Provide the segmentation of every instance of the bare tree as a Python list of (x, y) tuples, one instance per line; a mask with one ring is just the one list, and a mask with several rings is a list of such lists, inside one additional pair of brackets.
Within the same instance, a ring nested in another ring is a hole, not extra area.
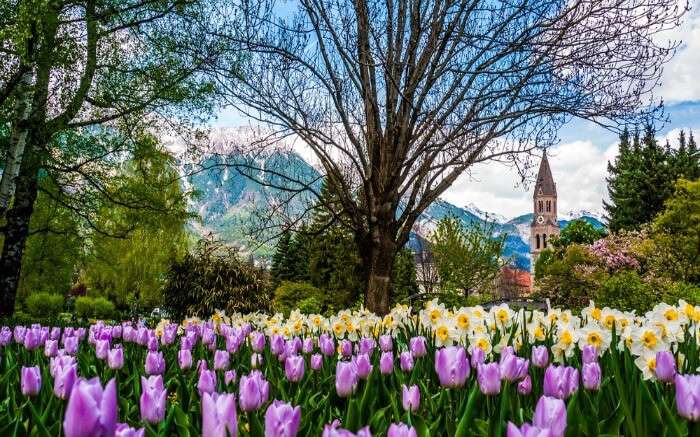
[(294, 134), (313, 150), (327, 179), (331, 180), (351, 224), (367, 272), (365, 305), (380, 314), (388, 310), (391, 272), (395, 253), (407, 242), (411, 228), (420, 213), (453, 183), (457, 177), (476, 163), (499, 160), (527, 169), (531, 150), (554, 143), (558, 127), (577, 116), (607, 127), (662, 115), (651, 93), (659, 82), (663, 64), (672, 56), (678, 43), (662, 40), (662, 31), (677, 26), (686, 9), (674, 0), (524, 0), (516, 2), (484, 0), (300, 0), (296, 15), (271, 4), (267, 14), (251, 17), (245, 35), (249, 56), (239, 77), (220, 72), (219, 78), (231, 105), (285, 137)]

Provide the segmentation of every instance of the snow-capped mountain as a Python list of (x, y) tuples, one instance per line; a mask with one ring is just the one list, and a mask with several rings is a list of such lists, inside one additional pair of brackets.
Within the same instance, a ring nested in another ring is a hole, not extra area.
[[(275, 188), (283, 183), (291, 184), (290, 179), (285, 179), (279, 175), (293, 176), (293, 180), (320, 188), (321, 180), (319, 172), (299, 155), (291, 150), (276, 150), (270, 153), (240, 154), (212, 154), (197, 165), (183, 165), (183, 172), (190, 175), (184, 182), (188, 190), (194, 190), (197, 194), (190, 206), (202, 219), (192, 225), (192, 230), (201, 235), (212, 233), (221, 239), (242, 248), (243, 252), (252, 252), (258, 257), (269, 258), (274, 250), (274, 231), (265, 231), (262, 224), (276, 208), (284, 208), (286, 216), (301, 211), (310, 199), (305, 195)], [(431, 204), (421, 215), (413, 228), (416, 235), (427, 238), (440, 220), (449, 215), (455, 216), (466, 226), (492, 224), (496, 235), (506, 234), (505, 257), (509, 258), (515, 267), (530, 270), (529, 244), (530, 226), (533, 219), (532, 212), (511, 219), (485, 211), (472, 203), (462, 208), (440, 199)], [(562, 228), (574, 219), (583, 219), (597, 227), (604, 227), (603, 220), (600, 215), (586, 211), (570, 211), (561, 215), (559, 221)], [(240, 164), (254, 162), (255, 172), (243, 175)]]

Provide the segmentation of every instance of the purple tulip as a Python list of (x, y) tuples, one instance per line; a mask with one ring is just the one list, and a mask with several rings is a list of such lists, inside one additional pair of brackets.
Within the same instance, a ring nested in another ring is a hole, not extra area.
[(136, 429), (131, 427), (125, 423), (120, 423), (116, 425), (115, 432), (115, 437), (145, 437), (145, 428)]
[(660, 351), (656, 353), (656, 360), (655, 375), (658, 380), (664, 382), (669, 383), (673, 382), (675, 376), (677, 372), (676, 369), (676, 362), (674, 357), (672, 353), (668, 351)]
[(525, 396), (530, 394), (532, 390), (532, 381), (530, 375), (527, 375), (523, 380), (518, 383), (517, 388), (518, 393)]
[(326, 424), (322, 433), (322, 437), (372, 437), (372, 434), (367, 426), (361, 429), (356, 433), (347, 430), (340, 427), (340, 421), (336, 419), (330, 424)]
[(247, 412), (254, 411), (260, 408), (263, 404), (267, 402), (269, 394), (269, 382), (265, 380), (261, 372), (256, 370), (250, 372), (250, 374), (242, 376), (239, 382), (239, 401), (241, 410)]
[(111, 346), (109, 340), (97, 340), (95, 347), (95, 353), (97, 358), (101, 360), (106, 360)]
[(230, 361), (230, 357), (228, 352), (224, 350), (216, 350), (214, 357), (214, 370), (224, 370), (228, 369)]
[(21, 391), (24, 396), (34, 396), (38, 394), (41, 388), (42, 379), (40, 370), (38, 366), (34, 366), (32, 367), (22, 367), (21, 372)]
[(418, 411), (420, 404), (420, 391), (418, 385), (413, 385), (408, 387), (404, 384), (402, 387), (402, 402), (404, 410), (414, 412)]
[(357, 372), (357, 368), (354, 362), (350, 362), (338, 361), (336, 367), (336, 388), (337, 394), (341, 397), (347, 397), (354, 393), (357, 386), (359, 377)]
[(202, 437), (226, 437), (227, 435), (236, 436), (238, 427), (235, 397), (233, 394), (225, 393), (217, 394), (219, 393), (204, 393), (202, 397)]
[(56, 365), (53, 371), (54, 380), (53, 389), (55, 395), (59, 398), (64, 400), (68, 399), (74, 385), (78, 378), (77, 371), (77, 365), (69, 362), (64, 365)]
[(161, 375), (151, 376), (147, 379), (142, 376), (141, 381), (142, 392), (140, 399), (140, 407), (141, 417), (143, 421), (153, 424), (158, 424), (164, 419), (165, 413), (167, 390), (164, 389), (163, 379)]
[(391, 336), (386, 334), (381, 336), (380, 335), (379, 341), (380, 349), (384, 352), (392, 351), (393, 347), (393, 340)]
[(601, 380), (601, 369), (599, 364), (597, 361), (583, 364), (582, 370), (581, 374), (584, 388), (588, 390), (597, 390), (600, 388)]
[(700, 421), (700, 375), (682, 375), (678, 374), (674, 377), (676, 392), (676, 404), (679, 415), (694, 422)]
[(325, 332), (319, 338), (319, 348), (322, 354), (326, 356), (331, 356), (335, 354), (335, 347), (333, 339), (329, 337)]
[(415, 358), (424, 357), (427, 353), (427, 342), (425, 337), (421, 336), (417, 336), (409, 339), (409, 347), (411, 352)]
[(162, 352), (150, 351), (147, 354), (145, 362), (145, 370), (147, 375), (151, 375), (162, 374), (165, 370), (165, 363)]
[(412, 427), (403, 423), (398, 424), (392, 423), (389, 428), (387, 433), (387, 437), (417, 437), (417, 431)]
[(363, 337), (359, 343), (359, 354), (365, 354), (371, 357), (373, 354), (376, 344), (374, 338), (367, 337)]
[(597, 347), (587, 344), (583, 346), (582, 353), (582, 359), (583, 363), (590, 363), (598, 361), (598, 351)]
[(291, 405), (278, 400), (274, 400), (267, 409), (265, 416), (265, 437), (292, 437), (296, 436), (299, 428), (301, 417), (301, 406), (292, 407)]
[(259, 353), (263, 352), (265, 347), (266, 342), (265, 335), (260, 332), (256, 331), (251, 333), (250, 338), (250, 345), (254, 352)]
[(54, 357), (57, 355), (58, 351), (58, 341), (56, 340), (47, 340), (44, 345), (44, 355), (49, 358)]
[(526, 359), (520, 358), (513, 354), (509, 354), (502, 357), (499, 367), (502, 379), (512, 383), (520, 380), (528, 375), (529, 361)]
[(199, 377), (197, 387), (201, 397), (204, 393), (214, 393), (216, 390), (217, 376), (214, 370), (201, 369), (199, 373)]
[(117, 396), (115, 380), (111, 379), (103, 388), (98, 377), (89, 380), (79, 379), (73, 386), (66, 410), (63, 424), (64, 434), (68, 437), (111, 436), (115, 433), (117, 417)]
[(361, 353), (352, 359), (355, 363), (358, 376), (361, 379), (367, 379), (371, 373), (373, 369), (371, 362), (367, 354)]
[(485, 361), (485, 354), (484, 350), (478, 347), (474, 347), (472, 350), (471, 355), (471, 364), (472, 368), (476, 369), (477, 368), (479, 364), (483, 364)]
[(411, 371), (413, 369), (414, 363), (413, 357), (411, 353), (407, 351), (400, 353), (400, 367), (402, 371), (407, 372)]
[(191, 350), (187, 349), (181, 349), (178, 353), (178, 364), (180, 369), (188, 369), (192, 367), (193, 361)]
[(303, 378), (305, 371), (305, 361), (303, 356), (297, 356), (290, 356), (286, 358), (285, 363), (285, 375), (287, 379), (291, 382), (299, 382)]
[(348, 340), (342, 340), (340, 343), (340, 351), (342, 356), (348, 358), (352, 356), (353, 350), (353, 343)]
[(312, 352), (313, 352), (314, 346), (314, 342), (313, 338), (305, 338), (303, 341), (302, 345), (302, 349), (303, 353), (308, 354)]
[(552, 432), (548, 429), (544, 429), (533, 426), (528, 423), (524, 423), (520, 429), (514, 424), (512, 422), (508, 422), (508, 425), (506, 431), (506, 437), (552, 437)]
[(436, 350), (435, 355), (435, 370), (438, 375), (441, 386), (452, 388), (458, 388), (463, 386), (470, 373), (470, 365), (464, 348), (460, 346), (452, 346)]
[(316, 371), (321, 369), (323, 364), (323, 359), (322, 355), (318, 354), (313, 354), (310, 358), (310, 366), (312, 370)]
[(124, 362), (124, 354), (123, 350), (120, 346), (119, 348), (109, 349), (107, 357), (108, 367), (113, 370), (122, 369)]
[(263, 357), (261, 354), (257, 353), (253, 353), (251, 356), (251, 367), (253, 368), (257, 368), (261, 366), (263, 362)]
[(546, 346), (535, 346), (532, 350), (532, 354), (531, 358), (532, 364), (536, 367), (541, 368), (546, 368), (549, 362), (549, 354), (548, 350)]
[(566, 404), (560, 399), (546, 396), (542, 396), (537, 403), (533, 418), (533, 425), (539, 428), (551, 430), (552, 437), (563, 437), (566, 429), (567, 421)]
[(157, 351), (159, 346), (158, 338), (154, 335), (155, 336), (149, 336), (147, 343), (147, 347), (149, 351)]
[(270, 346), (270, 350), (273, 355), (278, 355), (284, 352), (286, 347), (286, 343), (283, 337), (275, 334), (271, 338)]
[(24, 347), (28, 350), (32, 351), (36, 349), (40, 346), (40, 335), (36, 330), (32, 329), (27, 329), (24, 334), (23, 341)]
[(227, 370), (224, 374), (224, 381), (227, 386), (236, 380), (236, 371), (234, 370)]
[(543, 389), (545, 396), (554, 397), (564, 400), (566, 399), (578, 390), (579, 382), (579, 372), (576, 368), (565, 366), (557, 366), (551, 365), (545, 370)]
[(63, 342), (64, 347), (64, 351), (69, 354), (74, 355), (77, 353), (79, 345), (79, 341), (78, 337), (72, 336), (68, 336), (70, 337), (64, 337)]
[(477, 379), (481, 392), (486, 395), (495, 395), (501, 392), (501, 377), (498, 363), (493, 362), (486, 364), (480, 364), (477, 368)]
[(59, 327), (52, 327), (50, 333), (49, 338), (52, 340), (57, 340), (60, 338), (61, 332), (61, 328)]
[(385, 375), (393, 373), (394, 367), (394, 361), (393, 352), (388, 351), (386, 352), (382, 352), (380, 359), (380, 372)]

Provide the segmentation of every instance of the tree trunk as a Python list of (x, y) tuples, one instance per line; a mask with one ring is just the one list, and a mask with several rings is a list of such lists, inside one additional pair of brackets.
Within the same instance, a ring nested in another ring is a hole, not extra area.
[(29, 231), (29, 225), (37, 195), (37, 185), (39, 162), (38, 151), (27, 149), (22, 160), (20, 172), (17, 178), (15, 200), (11, 208), (7, 213), (2, 254), (0, 260), (0, 316), (10, 316), (14, 313), (15, 300), (20, 277), (22, 260), (24, 250)]
[(18, 175), (23, 156), (28, 132), (27, 121), (31, 112), (31, 95), (30, 88), (32, 76), (31, 70), (29, 70), (22, 75), (17, 88), (17, 96), (15, 102), (14, 113), (16, 117), (13, 123), (9, 147), (7, 152), (4, 169), (0, 181), (0, 217), (4, 217), (15, 189), (15, 180)]
[(395, 241), (395, 233), (383, 227), (373, 228), (371, 240), (362, 244), (360, 249), (365, 266), (366, 278), (365, 307), (371, 311), (379, 315), (383, 315), (388, 313), (390, 309), (391, 285), (391, 277), (398, 245)]

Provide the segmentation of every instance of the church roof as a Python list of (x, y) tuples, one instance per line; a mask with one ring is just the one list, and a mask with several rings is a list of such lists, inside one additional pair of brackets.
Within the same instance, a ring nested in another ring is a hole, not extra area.
[(538, 173), (533, 197), (540, 195), (556, 195), (556, 187), (548, 161), (546, 151), (543, 155), (540, 165)]

